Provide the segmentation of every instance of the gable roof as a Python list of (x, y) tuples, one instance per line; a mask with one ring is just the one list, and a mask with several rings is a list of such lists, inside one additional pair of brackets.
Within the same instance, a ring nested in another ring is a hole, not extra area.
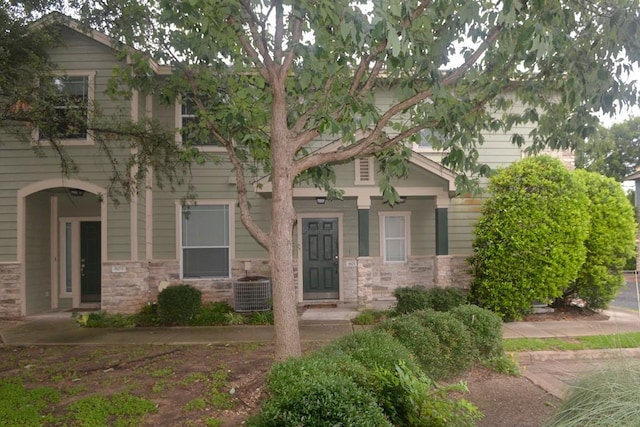
[[(85, 35), (96, 42), (112, 49), (122, 49), (132, 53), (135, 52), (144, 53), (134, 48), (125, 45), (104, 33), (90, 28), (75, 19), (56, 11), (54, 11), (44, 16), (33, 23), (33, 27), (37, 28), (42, 27), (46, 27), (52, 25), (60, 25), (78, 33)], [(172, 71), (172, 67), (160, 64), (147, 55), (145, 55), (149, 64), (154, 72), (159, 75), (169, 75)], [(126, 61), (130, 63), (129, 56)]]

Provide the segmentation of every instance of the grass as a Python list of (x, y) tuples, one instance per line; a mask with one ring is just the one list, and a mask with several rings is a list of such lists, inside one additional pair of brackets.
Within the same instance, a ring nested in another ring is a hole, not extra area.
[(580, 337), (564, 338), (514, 338), (504, 339), (504, 349), (508, 352), (531, 351), (566, 351), (573, 350), (606, 349), (633, 348), (640, 347), (640, 332), (627, 333), (612, 335), (601, 335)]

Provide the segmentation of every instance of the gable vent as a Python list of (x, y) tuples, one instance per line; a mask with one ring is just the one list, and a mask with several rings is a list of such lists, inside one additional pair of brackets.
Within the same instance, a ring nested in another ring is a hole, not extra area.
[(373, 165), (373, 158), (369, 157), (369, 158), (356, 159), (356, 171), (355, 184), (371, 184), (374, 182)]

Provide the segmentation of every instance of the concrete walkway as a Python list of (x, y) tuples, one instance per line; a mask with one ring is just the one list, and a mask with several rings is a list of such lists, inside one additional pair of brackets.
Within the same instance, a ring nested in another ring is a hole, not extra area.
[[(22, 318), (17, 320), (0, 322), (0, 338), (5, 345), (89, 345), (148, 344), (152, 345), (181, 344), (215, 344), (261, 342), (274, 342), (275, 335), (273, 326), (164, 327), (120, 329), (81, 328), (70, 313), (53, 313)], [(640, 348), (611, 350), (522, 352), (516, 355), (523, 375), (547, 391), (559, 397), (565, 396), (572, 380), (578, 376), (611, 362), (612, 358), (640, 358)], [(557, 337), (562, 338), (595, 335), (613, 335), (629, 332), (640, 332), (640, 317), (637, 312), (621, 309), (615, 309), (603, 312), (610, 317), (605, 321), (562, 321), (516, 322), (503, 324), (504, 338), (530, 337), (535, 338)], [(319, 308), (306, 310), (300, 318), (300, 332), (302, 342), (327, 342), (365, 327), (352, 325), (351, 320), (357, 312), (351, 307), (336, 308)]]

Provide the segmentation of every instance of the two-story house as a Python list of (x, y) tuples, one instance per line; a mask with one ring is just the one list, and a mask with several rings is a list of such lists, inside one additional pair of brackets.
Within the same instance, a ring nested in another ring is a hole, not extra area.
[[(36, 129), (29, 137), (39, 141), (46, 156), (35, 156), (31, 145), (9, 133), (0, 133), (0, 316), (18, 316), (53, 310), (99, 307), (110, 312), (132, 313), (157, 296), (159, 287), (186, 282), (202, 290), (204, 300), (232, 300), (232, 281), (247, 275), (270, 276), (266, 253), (241, 224), (236, 203), (236, 189), (230, 162), (194, 164), (191, 181), (197, 194), (197, 206), (185, 207), (181, 201), (187, 188), (179, 188), (174, 192), (160, 188), (151, 180), (127, 202), (116, 204), (107, 197), (110, 169), (87, 128), (80, 123), (69, 127), (62, 144), (78, 166), (78, 173), (62, 176), (58, 157), (47, 147), (46, 135)], [(382, 201), (376, 177), (377, 164), (373, 158), (362, 158), (336, 167), (337, 187), (345, 191), (343, 200), (328, 200), (325, 193), (308, 185), (295, 188), (294, 201), (298, 216), (294, 252), (296, 258), (297, 296), (299, 303), (321, 302), (354, 303), (361, 307), (391, 301), (394, 288), (417, 284), (428, 286), (465, 286), (469, 281), (465, 259), (471, 252), (472, 232), (482, 199), (457, 196), (454, 173), (439, 164), (440, 153), (434, 152), (426, 142), (414, 148), (408, 178), (394, 183), (403, 201), (392, 207)], [(188, 102), (165, 106), (157, 96), (133, 91), (129, 100), (114, 101), (106, 93), (112, 70), (119, 60), (108, 36), (83, 30), (72, 20), (53, 17), (50, 24), (60, 26), (62, 43), (49, 53), (61, 72), (54, 82), (62, 94), (88, 108), (79, 115), (88, 118), (98, 106), (102, 114), (122, 114), (134, 120), (154, 118), (176, 132), (176, 143), (180, 142), (182, 127), (196, 118)], [(523, 158), (523, 151), (510, 143), (508, 134), (487, 134), (479, 159), (495, 168)], [(268, 227), (270, 219), (270, 182), (263, 177), (250, 196), (253, 215), (260, 226)], [(170, 67), (153, 64), (158, 78), (173, 72)], [(219, 147), (203, 145), (200, 150), (215, 152)], [(58, 108), (63, 121), (69, 103)]]

